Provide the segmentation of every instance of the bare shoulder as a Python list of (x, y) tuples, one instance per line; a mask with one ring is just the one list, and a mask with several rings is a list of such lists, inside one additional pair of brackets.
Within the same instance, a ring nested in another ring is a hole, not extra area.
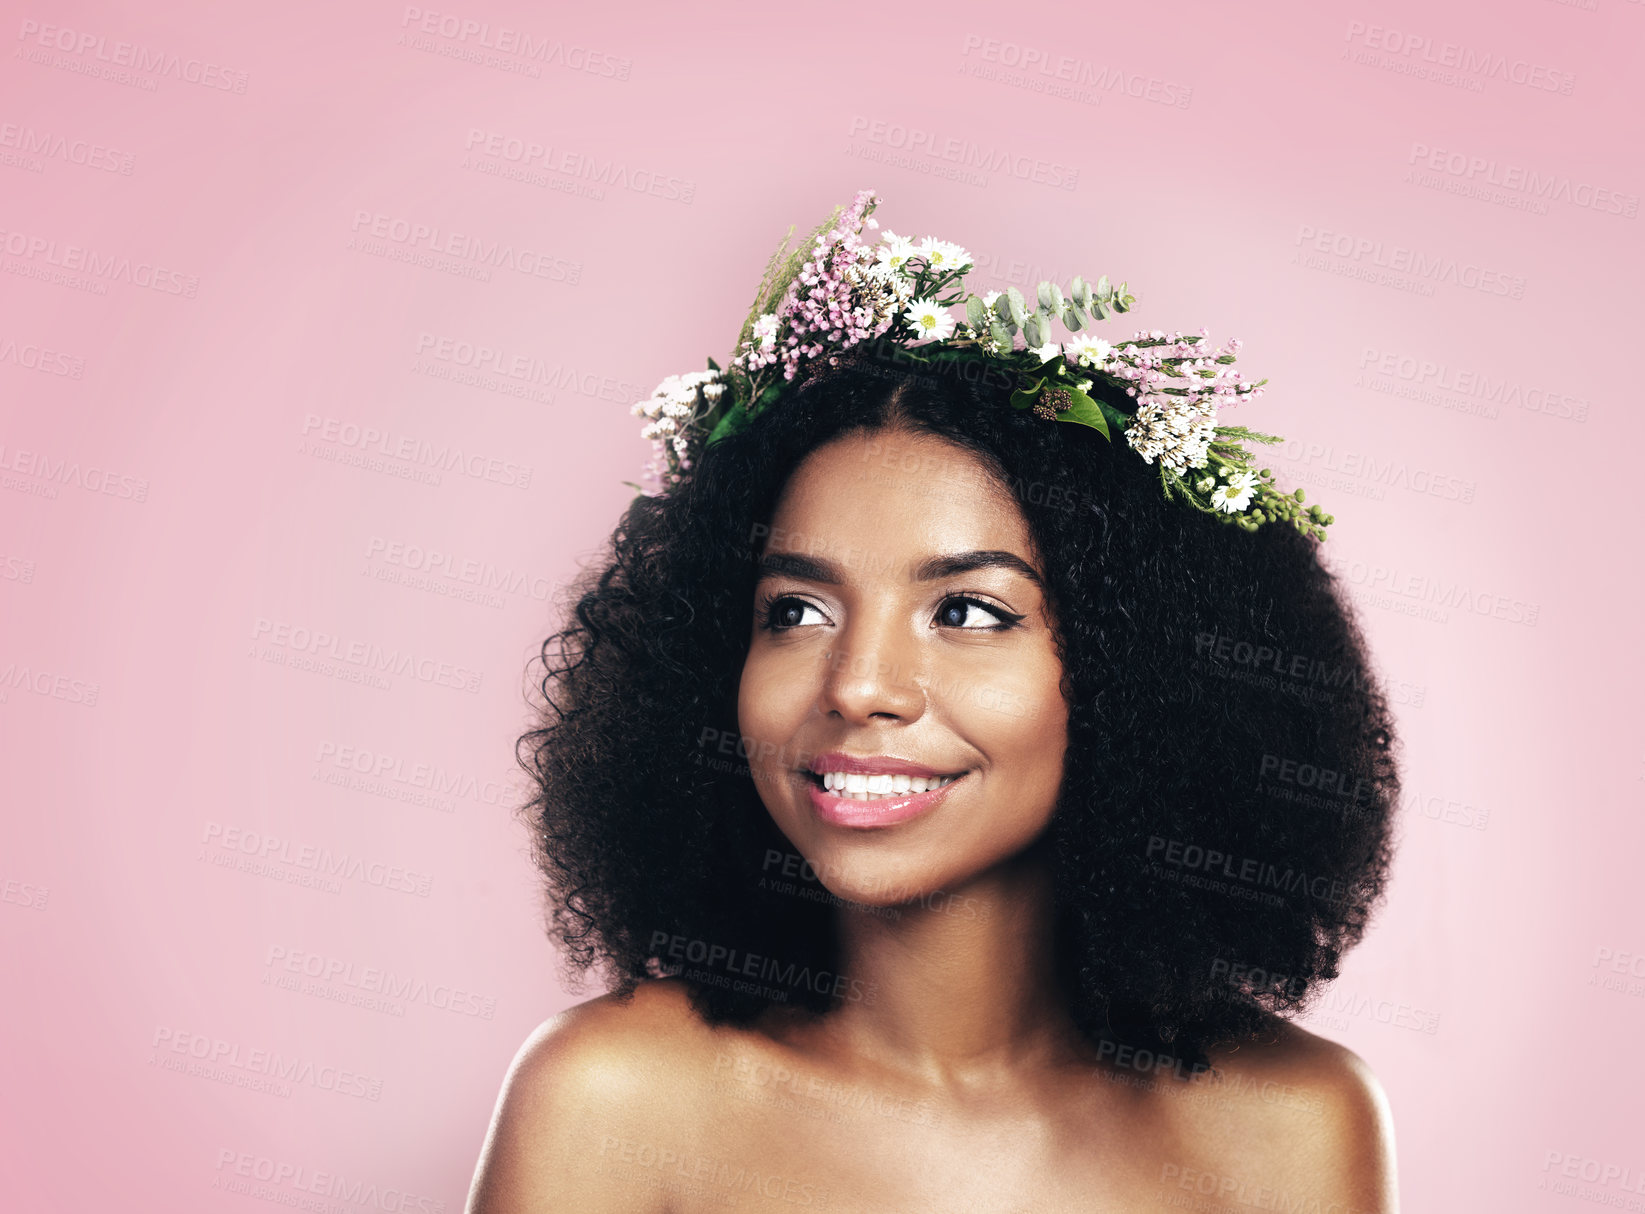
[(1202, 1090), (1211, 1097), (1201, 1129), (1219, 1146), (1218, 1158), (1247, 1161), (1251, 1176), (1233, 1175), (1220, 1183), (1266, 1185), (1283, 1209), (1286, 1201), (1308, 1201), (1358, 1214), (1394, 1214), (1398, 1210), (1392, 1113), (1382, 1086), (1366, 1062), (1352, 1050), (1275, 1016), (1260, 1039), (1209, 1051), (1215, 1073)]
[(506, 1072), (470, 1190), (465, 1214), (512, 1214), (516, 1211), (666, 1211), (666, 1193), (642, 1161), (688, 1146), (702, 1065), (712, 1048), (712, 1033), (694, 1012), (682, 983), (668, 979), (645, 982), (626, 1000), (607, 995), (584, 1002), (542, 1022), (522, 1043)]

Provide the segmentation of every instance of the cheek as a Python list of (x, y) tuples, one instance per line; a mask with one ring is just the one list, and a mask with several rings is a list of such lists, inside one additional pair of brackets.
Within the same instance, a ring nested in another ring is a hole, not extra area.
[(739, 732), (747, 739), (750, 759), (754, 766), (771, 766), (788, 753), (787, 742), (805, 716), (804, 682), (801, 673), (783, 662), (756, 650), (746, 659), (739, 685), (737, 711)]

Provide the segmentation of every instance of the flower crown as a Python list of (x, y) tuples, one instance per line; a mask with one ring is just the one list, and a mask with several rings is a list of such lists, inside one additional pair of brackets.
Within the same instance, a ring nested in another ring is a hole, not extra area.
[[(884, 229), (877, 242), (864, 241), (863, 228), (878, 229), (872, 214), (880, 199), (872, 190), (859, 191), (849, 208), (838, 204), (804, 246), (789, 252), (792, 227), (770, 260), (732, 357), (723, 369), (710, 358), (708, 370), (666, 377), (632, 412), (647, 419), (641, 436), (654, 442), (654, 458), (643, 469), (660, 494), (679, 484), (701, 448), (744, 426), (777, 399), (809, 362), (826, 357), (834, 365), (841, 352), (869, 338), (887, 337), (901, 345), (900, 356), (930, 364), (985, 360), (1015, 373), (1014, 406), (1046, 419), (1080, 424), (1100, 431), (1111, 442), (1117, 432), (1144, 461), (1157, 464), (1166, 501), (1176, 498), (1247, 530), (1278, 519), (1322, 540), (1333, 517), (1315, 504), (1304, 510), (1302, 489), (1284, 495), (1275, 488), (1270, 469), (1254, 469), (1243, 440), (1275, 444), (1281, 437), (1216, 422), (1218, 409), (1260, 395), (1267, 380), (1247, 382), (1231, 367), (1241, 344), (1235, 337), (1213, 352), (1203, 344), (1209, 336), (1139, 330), (1118, 345), (1085, 331), (1091, 322), (1129, 311), (1136, 299), (1103, 275), (1094, 286), (1075, 276), (1066, 294), (1055, 282), (1040, 282), (1034, 307), (1015, 287), (978, 296), (963, 289), (970, 254), (955, 244), (926, 237), (918, 243)], [(1136, 404), (1131, 413), (1110, 402), (1120, 391), (1089, 395), (1096, 382), (1121, 391)], [(1073, 335), (1059, 344), (1053, 335), (1054, 320)], [(947, 309), (963, 306), (963, 322)]]

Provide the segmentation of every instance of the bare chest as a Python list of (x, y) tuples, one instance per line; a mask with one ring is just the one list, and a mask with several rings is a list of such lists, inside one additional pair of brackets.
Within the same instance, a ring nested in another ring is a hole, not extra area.
[(1075, 1112), (1064, 1118), (1032, 1116), (1008, 1104), (978, 1108), (951, 1108), (885, 1087), (787, 1071), (781, 1065), (719, 1074), (708, 1080), (692, 1124), (652, 1144), (630, 1143), (623, 1162), (632, 1181), (660, 1190), (671, 1214), (730, 1209), (769, 1211), (827, 1210), (832, 1214), (960, 1214), (972, 1210), (991, 1214), (1179, 1210), (1183, 1207), (1168, 1159), (1177, 1148), (1155, 1125), (1096, 1126)]

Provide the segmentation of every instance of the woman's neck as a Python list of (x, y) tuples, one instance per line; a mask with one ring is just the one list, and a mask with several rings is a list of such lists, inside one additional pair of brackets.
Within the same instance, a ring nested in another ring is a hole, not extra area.
[(898, 907), (897, 914), (840, 907), (835, 910), (841, 949), (840, 971), (872, 996), (846, 1003), (826, 1018), (828, 1036), (853, 1051), (942, 1083), (985, 1083), (1004, 1072), (1020, 1073), (1025, 1066), (1052, 1065), (1073, 1056), (1079, 1041), (1054, 965), (1052, 880), (1042, 852), (1033, 849), (959, 887)]

